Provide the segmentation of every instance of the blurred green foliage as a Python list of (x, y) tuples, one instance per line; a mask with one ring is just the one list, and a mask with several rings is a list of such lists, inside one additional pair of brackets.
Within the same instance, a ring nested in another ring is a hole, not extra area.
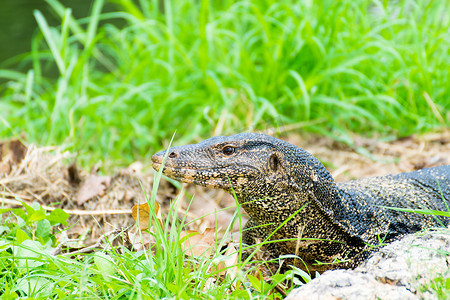
[[(168, 139), (176, 132), (175, 145), (206, 138), (212, 135), (263, 129), (302, 122), (304, 129), (321, 133), (351, 144), (351, 133), (402, 136), (450, 125), (450, 31), (450, 1), (384, 1), (362, 0), (324, 1), (255, 0), (251, 1), (171, 0), (114, 0), (118, 11), (103, 13), (104, 0), (95, 0), (90, 17), (77, 20), (56, 0), (46, 0), (61, 20), (61, 26), (50, 27), (39, 10), (34, 14), (40, 30), (32, 41), (32, 52), (24, 57), (19, 68), (1, 69), (0, 77), (7, 80), (0, 87), (0, 138), (25, 133), (29, 141), (45, 144), (63, 144), (70, 149), (90, 154), (87, 160), (112, 159), (119, 163), (127, 163), (138, 158), (149, 158), (153, 152), (167, 146)], [(109, 22), (118, 19), (125, 21), (125, 26), (118, 28)], [(57, 77), (50, 75), (57, 68)]]

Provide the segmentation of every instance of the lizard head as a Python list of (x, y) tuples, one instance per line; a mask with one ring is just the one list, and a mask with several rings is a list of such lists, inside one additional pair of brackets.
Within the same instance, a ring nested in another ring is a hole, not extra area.
[(291, 189), (293, 184), (298, 189), (307, 189), (315, 183), (320, 182), (319, 178), (323, 175), (320, 171), (324, 169), (327, 175), (328, 173), (320, 162), (310, 154), (302, 149), (283, 141), (267, 135), (254, 133), (244, 133), (230, 136), (219, 136), (211, 138), (197, 144), (175, 147), (157, 153), (152, 156), (153, 168), (159, 170), (165, 156), (163, 174), (178, 181), (196, 184), (212, 188), (219, 188), (229, 191), (233, 190), (238, 194), (245, 194), (250, 193), (255, 196), (267, 197)]
[(191, 183), (213, 188), (220, 188), (229, 191), (233, 189), (238, 193), (257, 181), (262, 182), (267, 175), (275, 173), (281, 170), (283, 164), (282, 159), (282, 153), (277, 149), (275, 141), (280, 141), (264, 134), (244, 133), (231, 136), (219, 136), (211, 138), (197, 144), (175, 147), (157, 153), (152, 156), (154, 170), (159, 170), (166, 155), (166, 159), (162, 173), (171, 178), (182, 182)]

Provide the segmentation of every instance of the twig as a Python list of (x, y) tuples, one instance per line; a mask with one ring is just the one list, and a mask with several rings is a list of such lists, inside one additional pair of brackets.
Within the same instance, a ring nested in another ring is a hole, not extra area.
[[(62, 210), (71, 215), (103, 215), (124, 214), (130, 214), (132, 213), (131, 209), (119, 210), (93, 210), (87, 211), (89, 210), (68, 209), (64, 209)], [(8, 199), (2, 199), (0, 203), (4, 203), (17, 206), (23, 206), (22, 202), (16, 200)], [(52, 207), (44, 205), (40, 206), (46, 210), (52, 211), (56, 209), (56, 207)], [(31, 205), (31, 204), (24, 201), (26, 204)]]

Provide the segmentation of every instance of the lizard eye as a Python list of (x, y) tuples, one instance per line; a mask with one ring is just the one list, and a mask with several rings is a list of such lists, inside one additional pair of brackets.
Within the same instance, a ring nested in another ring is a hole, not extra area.
[(226, 146), (222, 149), (222, 153), (228, 156), (233, 154), (235, 152), (235, 148), (231, 146)]

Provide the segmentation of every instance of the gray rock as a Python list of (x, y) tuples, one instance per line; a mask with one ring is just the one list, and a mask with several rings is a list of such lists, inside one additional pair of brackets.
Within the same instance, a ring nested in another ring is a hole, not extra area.
[(409, 235), (382, 248), (371, 256), (367, 261), (354, 270), (336, 270), (324, 272), (321, 276), (294, 290), (289, 294), (286, 300), (315, 299), (435, 299), (439, 298), (434, 290), (426, 287), (437, 277), (450, 278), (450, 229), (438, 229), (438, 230)]

